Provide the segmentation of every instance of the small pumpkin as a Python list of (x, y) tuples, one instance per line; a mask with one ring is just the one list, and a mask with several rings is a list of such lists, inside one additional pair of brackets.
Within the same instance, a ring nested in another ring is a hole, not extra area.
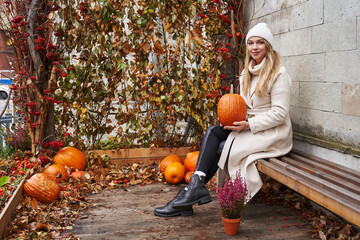
[(243, 98), (239, 94), (235, 94), (229, 93), (230, 94), (226, 94), (221, 97), (218, 103), (217, 110), (218, 118), (220, 122), (223, 126), (232, 126), (234, 122), (237, 122), (242, 121), (246, 119), (247, 111), (246, 104)]
[(170, 164), (174, 162), (177, 162), (182, 163), (182, 161), (181, 157), (175, 154), (173, 154), (166, 156), (160, 163), (160, 171), (163, 175), (164, 174), (166, 167)]
[(186, 173), (184, 178), (185, 182), (189, 184), (190, 182), (190, 180), (191, 176), (195, 173), (193, 172), (188, 172)]
[(53, 160), (56, 164), (60, 164), (60, 165), (75, 169), (84, 170), (86, 166), (86, 157), (83, 152), (73, 147), (68, 146), (59, 150), (57, 154), (55, 155)]
[(65, 167), (61, 165), (57, 164), (53, 164), (45, 169), (44, 172), (49, 177), (55, 181), (58, 182), (63, 181), (61, 180), (68, 181), (69, 177), (68, 173)]
[(84, 175), (84, 171), (77, 170), (73, 172), (72, 171), (71, 176), (75, 179), (76, 179)]
[(165, 178), (168, 183), (175, 185), (175, 184), (179, 184), (184, 179), (185, 173), (185, 168), (182, 163), (177, 162), (173, 162), (166, 167), (165, 172)]
[(196, 168), (197, 161), (199, 156), (199, 151), (193, 151), (195, 152), (191, 152), (187, 153), (187, 154), (184, 161), (184, 165), (186, 172), (194, 172)]
[(58, 184), (50, 178), (44, 173), (36, 173), (29, 179), (28, 179), (24, 185), (24, 193), (28, 196), (34, 198), (38, 201), (44, 203), (51, 203), (57, 200), (59, 196), (60, 190), (60, 188)]

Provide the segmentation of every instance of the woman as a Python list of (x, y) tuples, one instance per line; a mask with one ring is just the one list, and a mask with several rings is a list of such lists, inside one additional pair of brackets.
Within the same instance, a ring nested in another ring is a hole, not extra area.
[(273, 50), (273, 35), (266, 23), (260, 23), (249, 30), (246, 39), (246, 55), (244, 69), (240, 77), (240, 94), (244, 99), (247, 105), (247, 121), (234, 122), (234, 126), (213, 126), (207, 129), (202, 143), (195, 173), (191, 177), (189, 185), (181, 189), (174, 199), (169, 202), (164, 206), (154, 210), (155, 216), (169, 217), (181, 215), (188, 216), (193, 214), (192, 204), (204, 204), (211, 201), (211, 197), (205, 185), (211, 179), (218, 169), (218, 184), (222, 184), (226, 177), (235, 178), (237, 170), (241, 172), (241, 176), (244, 177), (251, 197), (255, 195), (263, 184), (255, 164), (256, 159), (275, 157), (287, 154), (292, 149), (292, 129), (289, 114), (291, 87), (291, 80), (285, 68), (281, 63), (279, 54)]

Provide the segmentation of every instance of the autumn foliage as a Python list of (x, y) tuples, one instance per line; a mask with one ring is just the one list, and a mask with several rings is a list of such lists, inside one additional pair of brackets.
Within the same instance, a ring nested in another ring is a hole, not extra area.
[[(205, 128), (214, 123), (216, 119), (216, 102), (224, 92), (224, 83), (229, 79), (223, 71), (227, 65), (235, 66), (234, 73), (238, 72), (244, 55), (244, 29), (242, 19), (243, 1), (192, 1), (181, 2), (173, 0), (165, 1), (149, 0), (127, 1), (77, 1), (57, 0), (52, 2), (37, 0), (30, 1), (1, 1), (2, 12), (7, 18), (1, 24), (15, 52), (13, 63), (15, 73), (14, 80), (15, 101), (23, 119), (27, 123), (32, 141), (32, 152), (45, 141), (54, 140), (54, 124), (63, 129), (71, 129), (73, 143), (81, 148), (90, 145), (97, 146), (106, 134), (115, 134), (117, 147), (131, 147), (135, 145), (150, 146), (163, 146), (191, 144), (182, 134), (180, 123), (193, 119), (199, 127), (195, 128), (192, 136), (200, 136)], [(200, 140), (196, 137), (191, 140)]]
[(74, 129), (73, 142), (87, 144), (86, 139), (96, 146), (105, 134), (115, 134), (115, 147), (122, 148), (136, 145), (149, 146), (168, 146), (193, 144), (183, 137), (180, 123), (193, 119), (199, 127), (193, 130), (194, 140), (198, 140), (205, 128), (214, 123), (216, 119), (216, 102), (224, 91), (222, 84), (227, 78), (223, 72), (224, 66), (233, 61), (238, 65), (243, 56), (244, 29), (242, 23), (242, 1), (190, 1), (182, 2), (172, 0), (166, 1), (145, 0), (133, 1), (72, 1), (58, 0), (63, 7), (57, 12), (59, 18), (67, 20), (58, 23), (54, 28), (63, 46), (69, 54), (64, 56), (68, 76), (59, 80), (60, 94), (63, 103), (59, 111), (60, 124)]
[(57, 4), (53, 2), (37, 0), (31, 1), (0, 1), (0, 12), (1, 16), (0, 21), (1, 33), (7, 40), (7, 44), (12, 47), (14, 55), (14, 59), (9, 59), (14, 71), (13, 85), (10, 87), (14, 96), (13, 102), (17, 109), (22, 121), (25, 121), (31, 140), (33, 153), (44, 142), (51, 141), (55, 139), (54, 116), (54, 105), (61, 103), (54, 93), (57, 88), (57, 81), (61, 78), (67, 76), (66, 71), (61, 67), (64, 60), (60, 57), (56, 36), (53, 30), (53, 18), (54, 14), (59, 8)]

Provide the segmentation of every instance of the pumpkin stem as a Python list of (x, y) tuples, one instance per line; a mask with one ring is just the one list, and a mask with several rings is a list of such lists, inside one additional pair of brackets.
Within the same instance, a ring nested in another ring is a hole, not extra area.
[(230, 87), (230, 94), (233, 94), (233, 84), (231, 84)]
[(60, 174), (59, 172), (56, 177), (56, 178), (60, 179), (62, 176), (61, 172)]

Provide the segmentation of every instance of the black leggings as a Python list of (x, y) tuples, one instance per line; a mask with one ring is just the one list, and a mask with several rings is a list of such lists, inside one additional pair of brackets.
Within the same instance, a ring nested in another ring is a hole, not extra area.
[(201, 146), (199, 155), (196, 168), (196, 171), (203, 171), (206, 175), (205, 182), (208, 182), (215, 174), (218, 168), (218, 164), (223, 147), (226, 139), (231, 132), (231, 130), (224, 130), (222, 126), (216, 125), (208, 128), (205, 133)]

